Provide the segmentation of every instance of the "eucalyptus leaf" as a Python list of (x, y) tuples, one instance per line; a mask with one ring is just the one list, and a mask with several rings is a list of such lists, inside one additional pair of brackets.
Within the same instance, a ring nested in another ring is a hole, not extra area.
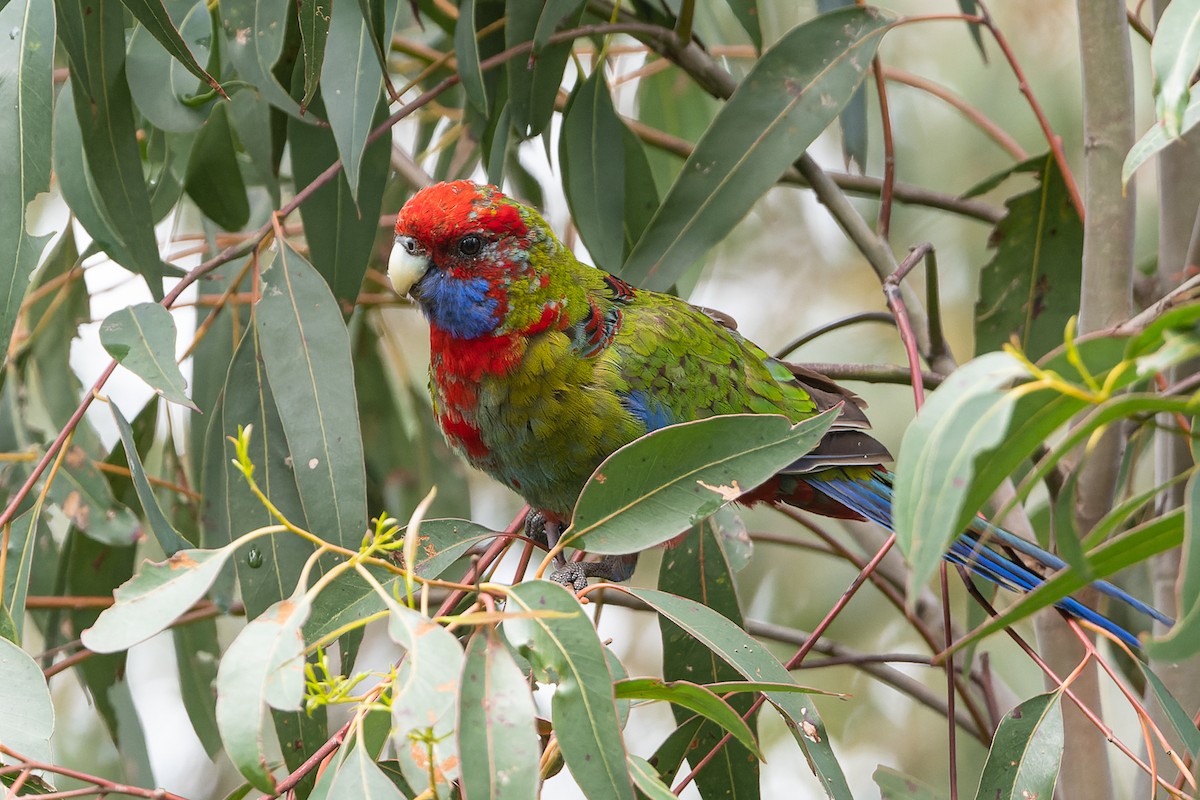
[(185, 393), (185, 380), (175, 360), (176, 327), (170, 312), (157, 303), (142, 303), (119, 310), (108, 316), (100, 327), (101, 342), (110, 355), (141, 378), (160, 396), (194, 410), (198, 410)]
[(94, 625), (81, 634), (84, 645), (95, 652), (106, 653), (123, 651), (163, 630), (202, 598), (234, 550), (229, 546), (216, 550), (181, 550), (164, 562), (156, 563), (146, 562), (135, 576), (114, 592), (114, 604), (102, 612)]
[(5, 254), (0, 260), (0, 343), (6, 352), (29, 279), (50, 236), (30, 236), (26, 226), (26, 208), (37, 195), (49, 189), (50, 178), (55, 19), (53, 5), (40, 0), (27, 0), (7, 5), (0, 12), (0, 29), (11, 34), (0, 38), (0, 73), (6, 77), (0, 83), (0, 106), (8, 111), (0, 117), (0, 182), (6, 189), (0, 193), (0, 251)]

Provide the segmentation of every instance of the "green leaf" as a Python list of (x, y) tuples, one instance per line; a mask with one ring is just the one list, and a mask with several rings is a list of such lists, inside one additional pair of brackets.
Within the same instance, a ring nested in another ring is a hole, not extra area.
[(617, 682), (614, 686), (614, 696), (618, 699), (660, 700), (688, 709), (713, 721), (742, 744), (760, 761), (764, 758), (749, 727), (734, 709), (708, 687), (682, 680), (667, 682), (652, 678), (632, 678)]
[(351, 198), (357, 200), (366, 142), (382, 96), (383, 78), (375, 55), (370, 20), (365, 19), (354, 2), (334, 3), (328, 34), (328, 50), (323, 64), (321, 77), (322, 93), (328, 117), (342, 162)]
[(1034, 797), (1053, 797), (1064, 745), (1062, 713), (1060, 702), (1061, 692), (1050, 692), (1025, 700), (1007, 714), (1000, 722), (986, 760), (976, 796), (978, 800), (1023, 800)]
[(328, 790), (328, 798), (356, 798), (362, 800), (403, 800), (404, 797), (389, 778), (373, 760), (361, 742), (345, 758), (337, 767), (336, 774)]
[(543, 5), (533, 39), (533, 53), (534, 57), (540, 57), (551, 35), (571, 19), (576, 20), (585, 4), (584, 0), (548, 0)]
[[(700, 523), (675, 546), (664, 550), (658, 578), (658, 590), (697, 601), (741, 627), (744, 623), (732, 570), (718, 533), (715, 517), (710, 517)], [(734, 683), (740, 675), (736, 669), (718, 657), (704, 644), (660, 614), (659, 623), (663, 651), (662, 672), (666, 680), (688, 680), (703, 684)], [(749, 800), (760, 796), (760, 760), (739, 742), (729, 741), (696, 776), (697, 787), (704, 796), (727, 797)], [(724, 736), (726, 732), (714, 723), (706, 722), (689, 737), (688, 745), (679, 752), (679, 762), (686, 755), (695, 763), (694, 753), (707, 754)], [(742, 694), (729, 699), (729, 704), (739, 715), (748, 712), (755, 698)], [(671, 780), (678, 768), (678, 762), (673, 757), (666, 762), (655, 759), (664, 780)], [(692, 714), (681, 708), (672, 708), (677, 725), (683, 726)], [(757, 726), (758, 712), (750, 718), (751, 731)], [(672, 764), (676, 765), (668, 773), (662, 771)]]
[(100, 341), (111, 356), (143, 380), (159, 395), (172, 402), (197, 410), (185, 392), (186, 382), (175, 360), (176, 327), (170, 311), (155, 303), (142, 303), (121, 309), (108, 316), (100, 326)]
[(0, 73), (6, 77), (0, 83), (0, 106), (7, 110), (0, 118), (0, 182), (6, 189), (0, 193), (0, 252), (6, 253), (0, 264), (0, 341), (6, 354), (21, 303), (28, 288), (28, 281), (50, 236), (31, 236), (26, 227), (26, 207), (37, 195), (49, 189), (50, 175), (55, 19), (53, 5), (40, 0), (28, 0), (7, 5), (0, 12), (0, 30), (17, 33), (0, 39)]
[(989, 240), (995, 248), (995, 256), (982, 270), (979, 300), (975, 309), (976, 350), (980, 352), (999, 349), (1016, 334), (1022, 348), (1031, 359), (1038, 359), (1062, 343), (1062, 333), (1070, 316), (1078, 312), (1083, 244), (1083, 227), (1053, 157), (1048, 154), (1021, 165), (1036, 169), (1039, 185), (1006, 201), (1007, 212), (994, 229)]
[(151, 209), (143, 174), (130, 93), (125, 74), (124, 12), (119, 0), (68, 0), (54, 4), (58, 15), (59, 37), (69, 58), (72, 95), (91, 181), (95, 187), (95, 196), (121, 247), (110, 253), (119, 264), (144, 276), (154, 300), (162, 300), (163, 265), (158, 252)]
[[(247, 532), (278, 522), (251, 491), (239, 469), (231, 463), (236, 451), (226, 437), (237, 432), (238, 425), (253, 425), (249, 448), (257, 482), (278, 510), (297, 526), (307, 527), (287, 442), (263, 364), (254, 327), (248, 327), (236, 350), (206, 434), (203, 483), (204, 495), (204, 542), (211, 546), (225, 545)], [(234, 560), (241, 597), (250, 619), (291, 593), (314, 546), (296, 536), (270, 536), (247, 545)]]
[(995, 351), (975, 359), (954, 372), (943, 385), (931, 394), (904, 436), (895, 470), (895, 501), (892, 514), (899, 545), (912, 569), (908, 583), (910, 596), (931, 577), (951, 540), (964, 529), (978, 510), (966, 501), (976, 479), (976, 465), (1008, 440), (1016, 395), (1005, 390), (1008, 385), (1029, 375), (1025, 367), (1012, 355)]
[[(168, 11), (167, 0), (121, 0), (124, 4), (145, 29), (151, 33), (172, 56), (196, 77), (203, 81), (214, 90), (219, 88), (218, 81), (200, 65), (174, 23)], [(172, 3), (177, 8), (179, 4)]]
[(398, 741), (406, 742), (409, 730), (425, 730), (454, 710), (459, 690), (458, 684), (464, 659), (463, 649), (454, 635), (422, 614), (389, 599), (389, 637), (406, 649), (406, 656), (400, 663), (392, 688), (392, 730)]
[(676, 797), (661, 779), (654, 768), (644, 759), (630, 753), (627, 757), (627, 766), (630, 774), (640, 794), (651, 800), (672, 800)]
[(623, 155), (623, 124), (617, 116), (602, 69), (598, 68), (577, 88), (563, 117), (559, 155), (564, 177), (564, 188), (573, 219), (596, 265), (610, 272), (618, 270), (629, 250), (630, 244), (625, 229), (626, 164)]
[(60, 507), (71, 523), (95, 541), (116, 546), (129, 546), (141, 537), (139, 522), (129, 509), (115, 499), (106, 479), (95, 466), (83, 448), (73, 444), (69, 449), (62, 468), (58, 472), (49, 490), (48, 497)]
[[(351, 192), (344, 172), (318, 189), (300, 207), (311, 262), (329, 285), (344, 315), (348, 315), (355, 305), (380, 227), (379, 223), (385, 186), (390, 169), (390, 139), (384, 137), (367, 147), (363, 155), (357, 202)], [(305, 124), (289, 119), (288, 132), (292, 155), (293, 175), (297, 189), (308, 185), (338, 159), (338, 146), (330, 129)], [(326, 114), (325, 106), (319, 93), (310, 106), (316, 115)], [(372, 126), (386, 119), (386, 105), (380, 101)]]
[(177, 532), (166, 517), (149, 482), (145, 468), (137, 451), (133, 429), (120, 411), (115, 402), (110, 401), (109, 405), (112, 412), (125, 453), (133, 484), (146, 519), (156, 540), (168, 558), (181, 550), (189, 549), (192, 545)]
[(1194, 471), (1184, 491), (1182, 500), (1185, 526), (1180, 568), (1177, 588), (1178, 596), (1178, 618), (1170, 630), (1148, 642), (1146, 647), (1148, 655), (1159, 661), (1170, 662), (1181, 661), (1195, 654), (1200, 648), (1200, 639), (1196, 636), (1200, 627), (1200, 473)]
[[(536, 55), (515, 58), (507, 64), (508, 83), (512, 124), (518, 136), (528, 138), (542, 133), (549, 124), (554, 112), (554, 104), (571, 51), (571, 42), (563, 42), (539, 48), (535, 45)], [(525, 0), (506, 0), (505, 44), (510, 47), (539, 38), (543, 44), (555, 30), (576, 26), (581, 18), (585, 4), (576, 0), (555, 0), (546, 4), (530, 3)]]
[(303, 64), (303, 94), (300, 104), (301, 113), (305, 111), (317, 93), (324, 60), (331, 15), (330, 0), (300, 0), (298, 7), (298, 17), (304, 53)]
[[(505, 619), (502, 627), (505, 637), (532, 664), (536, 680), (557, 685), (551, 704), (552, 721), (566, 765), (586, 797), (598, 800), (633, 800), (634, 795), (612, 692), (613, 679), (596, 631), (577, 601), (565, 588), (547, 581), (527, 581), (511, 588), (506, 607), (509, 611), (523, 611), (527, 615)], [(552, 617), (544, 612), (558, 612)]]
[(118, 588), (114, 594), (114, 604), (102, 612), (94, 625), (83, 632), (81, 638), (88, 649), (101, 653), (123, 651), (163, 630), (202, 598), (233, 551), (229, 546), (216, 550), (181, 550), (163, 562), (146, 562), (135, 576)]
[(461, 788), (464, 796), (470, 800), (534, 800), (538, 795), (538, 770), (540, 747), (536, 729), (535, 709), (525, 676), (502, 641), (489, 629), (474, 634), (467, 647), (459, 700), (458, 736), (460, 752), (471, 755), (462, 762)]
[(480, 67), (480, 49), (477, 34), (479, 27), (476, 15), (477, 0), (463, 0), (459, 8), (459, 19), (454, 31), (455, 56), (462, 86), (468, 100), (482, 116), (488, 117), (490, 104), (484, 77)]
[[(1138, 169), (1175, 140), (1169, 136), (1161, 123), (1156, 122), (1132, 147), (1126, 157), (1122, 167), (1122, 187), (1126, 186), (1133, 175)], [(1200, 122), (1200, 95), (1190, 101), (1183, 113), (1181, 127), (1181, 134), (1190, 130)]]
[(366, 527), (365, 471), (347, 332), (333, 294), (315, 269), (285, 241), (276, 259), (262, 271), (262, 298), (256, 306), (256, 328), (265, 366), (281, 421), (309, 529), (325, 539), (345, 547), (358, 547)]
[(755, 414), (728, 415), (664, 427), (616, 451), (601, 464), (583, 489), (574, 512), (573, 523), (561, 541), (598, 554), (623, 554), (636, 552), (671, 539), (740, 494), (754, 488), (811, 450), (820, 440), (838, 414), (835, 409), (793, 425), (783, 416)]
[(294, 0), (222, 0), (220, 10), (225, 39), (224, 50), (237, 68), (241, 78), (254, 86), (260, 95), (273, 106), (297, 118), (302, 118), (299, 106), (271, 72), (281, 55), (289, 23), (289, 13), (294, 6)]
[(267, 765), (264, 749), (265, 705), (285, 711), (299, 709), (304, 690), (304, 641), (300, 631), (311, 607), (301, 589), (291, 598), (279, 601), (246, 625), (230, 645), (221, 661), (216, 682), (217, 697), (216, 710), (217, 723), (228, 755), (242, 776), (263, 792), (273, 793), (275, 781)]
[[(968, 23), (967, 28), (984, 62), (987, 63), (987, 54), (984, 46), (981, 28), (980, 24)], [(967, 16), (977, 16), (979, 13), (978, 3), (974, 0), (957, 0), (960, 9), (963, 14)]]
[(247, 224), (251, 212), (236, 153), (237, 147), (230, 121), (228, 103), (215, 104), (207, 121), (197, 135), (188, 160), (184, 185), (188, 194), (205, 215), (227, 231), (238, 231)]
[(880, 790), (881, 800), (944, 800), (946, 794), (919, 780), (892, 768), (881, 765), (875, 771), (872, 776)]
[[(728, 619), (700, 603), (663, 592), (631, 587), (619, 588), (645, 602), (705, 645), (715, 654), (750, 680), (784, 683), (795, 683), (790, 674), (768, 649)], [(823, 723), (815, 707), (801, 694), (769, 691), (765, 696), (780, 712), (786, 725), (801, 748), (811, 768), (830, 799), (852, 798), (846, 779), (833, 752)]]
[(1200, 733), (1192, 719), (1192, 714), (1182, 707), (1180, 703), (1170, 692), (1163, 681), (1151, 670), (1148, 664), (1140, 660), (1136, 662), (1143, 673), (1159, 704), (1164, 711), (1173, 729), (1183, 743), (1192, 759), (1200, 752)]
[(1182, 135), (1184, 113), (1189, 101), (1191, 81), (1200, 64), (1200, 0), (1172, 0), (1156, 25), (1150, 56), (1155, 76), (1154, 90), (1158, 120), (1168, 138), (1175, 139)]
[(748, 35), (756, 50), (761, 51), (763, 43), (760, 21), (760, 13), (757, 0), (726, 0), (727, 4), (738, 22)]
[(786, 169), (835, 118), (859, 84), (891, 19), (874, 8), (850, 8), (823, 15), (792, 29), (761, 56), (703, 135), (622, 270), (622, 276), (638, 285), (657, 290), (668, 288), (695, 260), (723, 239), (778, 179)]
[(10, 627), (2, 636), (19, 645), (23, 639), (26, 603), (34, 557), (39, 535), (49, 539), (52, 535), (41, 519), (40, 509), (34, 506), (12, 521), (9, 531), (8, 552), (8, 565), (3, 576), (3, 609)]
[(0, 638), (0, 674), (4, 674), (4, 680), (0, 682), (0, 706), (5, 710), (0, 716), (0, 740), (6, 746), (26, 757), (46, 763), (53, 763), (50, 747), (50, 738), (54, 731), (55, 714), (48, 686), (41, 669), (33, 659), (19, 647), (6, 639)]
[(176, 664), (178, 668), (181, 697), (192, 726), (210, 758), (215, 757), (223, 749), (216, 721), (214, 687), (221, 652), (216, 619), (203, 619), (172, 628)]

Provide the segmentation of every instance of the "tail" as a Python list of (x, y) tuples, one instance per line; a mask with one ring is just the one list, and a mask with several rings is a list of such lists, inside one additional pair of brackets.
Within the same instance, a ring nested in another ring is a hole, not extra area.
[[(1014, 592), (1029, 592), (1043, 582), (1043, 578), (992, 545), (998, 544), (1022, 554), (1049, 568), (1057, 570), (1068, 566), (1062, 559), (982, 519), (976, 519), (965, 532), (954, 541), (945, 556), (948, 561), (961, 565), (976, 574)], [(880, 469), (872, 469), (862, 477), (849, 477), (844, 470), (832, 470), (802, 479), (820, 493), (862, 516), (892, 531), (893, 489), (890, 474)], [(1054, 604), (1066, 613), (1097, 626), (1134, 648), (1141, 647), (1138, 638), (1104, 616), (1069, 596)], [(1091, 584), (1095, 589), (1168, 626), (1173, 625), (1173, 620), (1107, 581), (1097, 581)]]

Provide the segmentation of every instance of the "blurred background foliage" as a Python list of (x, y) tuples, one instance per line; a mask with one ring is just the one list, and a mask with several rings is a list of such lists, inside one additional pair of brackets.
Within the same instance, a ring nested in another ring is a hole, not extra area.
[[(273, 536), (240, 545), (176, 625), (126, 651), (97, 654), (79, 639), (144, 560), (222, 546), (275, 520), (245, 482), (228, 437), (253, 424), (245, 455), (258, 486), (292, 522), (351, 550), (377, 515), (407, 520), (436, 485), (423, 517), (470, 519), (475, 525), (431, 528), (439, 575), (458, 581), (492, 532), (517, 524), (521, 501), (452, 457), (434, 424), (424, 384), (429, 349), (424, 321), (383, 277), (396, 212), (412, 191), (437, 179), (484, 179), (537, 206), (580, 256), (636, 282), (733, 314), (746, 337), (797, 362), (815, 363), (868, 399), (876, 433), (897, 454), (916, 408), (905, 353), (879, 283), (911, 247), (929, 241), (937, 249), (936, 302), (920, 265), (904, 286), (930, 389), (958, 364), (1017, 340), (1028, 358), (1054, 357), (1072, 316), (1091, 334), (1132, 318), (1196, 279), (1192, 251), (1200, 172), (1186, 143), (1111, 143), (1087, 109), (1105, 109), (1131, 135), (1187, 127), (1197, 45), (1178, 35), (1197, 14), (1182, 0), (1152, 55), (1149, 35), (1163, 9), (1107, 3), (1106, 33), (1127, 45), (1087, 61), (1096, 34), (1078, 24), (1089, 3), (899, 0), (881, 14), (844, 3), (527, 0), (0, 0), (0, 170), (0, 338), (8, 344), (0, 386), (0, 486), (6, 495), (2, 630), (35, 661), (9, 691), (34, 693), (38, 670), (48, 680), (58, 721), (38, 755), (105, 780), (211, 798), (262, 787), (261, 745), (231, 744), (213, 690), (222, 656), (245, 625), (291, 594), (314, 548), (297, 537)], [(991, 731), (1008, 708), (1042, 691), (1042, 670), (1003, 634), (972, 645), (957, 751), (947, 746), (945, 673), (928, 665), (943, 618), (936, 586), (909, 587), (915, 625), (883, 592), (865, 588), (834, 621), (795, 680), (853, 698), (815, 701), (846, 787), (816, 779), (778, 714), (757, 715), (761, 765), (736, 743), (683, 795), (944, 797), (953, 774), (963, 789), (1018, 790), (984, 771)], [(785, 516), (762, 509), (720, 516), (686, 547), (645, 554), (632, 583), (692, 597), (735, 578), (710, 604), (787, 661), (884, 541), (871, 526)], [(1108, 507), (1147, 494), (1109, 521), (1114, 534), (1164, 518), (1166, 544), (1195, 533), (1194, 448), (1180, 432), (1195, 414), (1196, 316), (1177, 292), (1170, 323), (1087, 362), (1099, 377), (1135, 368), (1148, 399), (1112, 423), (1124, 446), (1109, 461)], [(707, 662), (712, 681), (738, 678), (672, 623), (612, 601), (597, 617), (598, 635), (627, 674), (677, 677)], [(1057, 425), (1045, 440), (1055, 469), (1047, 482), (1021, 486), (1028, 532), (1058, 544), (1078, 571), (1097, 570), (1095, 551), (1064, 543), (1094, 528), (1067, 523), (1079, 482)], [(1200, 593), (1185, 560), (1152, 556), (1168, 544), (1115, 556), (1129, 590), (1185, 618)], [(299, 768), (349, 716), (316, 702), (314, 711), (275, 711), (266, 750), (277, 780)], [(1169, 720), (1200, 705), (1190, 636), (1162, 642), (1172, 702), (1155, 719), (1194, 756), (1194, 731)], [(633, 706), (623, 740), (645, 758), (689, 741), (688, 712), (648, 703)], [(1068, 797), (1128, 796), (1145, 776), (1119, 753), (1110, 768), (1063, 772)], [(307, 644), (369, 608), (371, 593), (335, 584), (308, 609)], [(337, 668), (387, 670), (404, 640), (361, 629), (339, 639)], [(1112, 681), (1103, 681), (1103, 721), (1136, 752), (1139, 721)], [(545, 797), (596, 796), (564, 747), (568, 769), (544, 757)], [(956, 632), (972, 629), (984, 616), (954, 578), (948, 595)], [(874, 574), (895, 600), (911, 581), (904, 560), (891, 553)], [(1026, 440), (984, 457), (1013, 456), (1018, 484), (1044, 452)], [(1118, 674), (1153, 706), (1169, 695), (1125, 660)], [(1104, 150), (1135, 175), (1128, 191), (1088, 160)], [(1088, 68), (1128, 89), (1117, 101), (1089, 93)], [(1105, 271), (1117, 277), (1115, 312), (1097, 323)], [(520, 548), (500, 562), (496, 580), (513, 580)], [(411, 763), (383, 766), (415, 792)], [(483, 660), (494, 643), (478, 635), (468, 654)], [(1028, 729), (1001, 756), (1044, 739)], [(58, 789), (102, 784), (51, 775)], [(1104, 245), (1103, 233), (1128, 233), (1127, 242)], [(1096, 223), (1108, 206), (1125, 221)]]

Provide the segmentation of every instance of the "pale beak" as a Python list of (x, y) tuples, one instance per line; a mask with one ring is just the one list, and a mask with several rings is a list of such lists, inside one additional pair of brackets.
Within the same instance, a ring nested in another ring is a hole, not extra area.
[(410, 254), (398, 240), (394, 245), (389, 257), (388, 268), (388, 276), (396, 292), (402, 296), (408, 295), (413, 286), (424, 274), (430, 266), (427, 256), (423, 254)]

